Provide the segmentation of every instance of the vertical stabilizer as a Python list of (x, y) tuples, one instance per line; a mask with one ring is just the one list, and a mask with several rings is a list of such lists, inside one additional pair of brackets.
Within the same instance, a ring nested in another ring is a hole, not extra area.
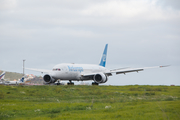
[(3, 80), (5, 76), (5, 72), (3, 72), (0, 76), (0, 80)]
[(24, 77), (22, 77), (20, 81), (21, 82), (23, 83), (24, 81)]
[(99, 65), (105, 67), (106, 63), (107, 52), (108, 44), (106, 44), (102, 57)]

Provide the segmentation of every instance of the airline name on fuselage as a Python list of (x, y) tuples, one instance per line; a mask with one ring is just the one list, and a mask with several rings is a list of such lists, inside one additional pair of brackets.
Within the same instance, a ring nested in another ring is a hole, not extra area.
[(83, 68), (82, 67), (78, 67), (68, 66), (69, 71), (77, 71), (82, 72), (83, 70)]

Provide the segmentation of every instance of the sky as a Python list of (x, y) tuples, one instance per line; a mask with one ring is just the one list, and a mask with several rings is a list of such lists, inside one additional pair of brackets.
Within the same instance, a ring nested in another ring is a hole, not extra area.
[[(129, 73), (125, 75), (112, 75), (104, 85), (173, 85), (180, 85), (180, 0), (75, 0), (0, 0), (0, 52), (1, 56), (0, 63), (0, 70), (22, 73), (22, 69), (23, 59), (25, 59), (25, 67), (44, 69), (50, 69), (57, 64), (62, 63), (72, 63), (95, 64), (99, 64), (105, 44), (108, 44), (108, 51), (106, 67), (110, 69), (128, 67), (146, 67), (164, 65), (171, 65), (170, 67), (158, 69), (150, 69), (137, 73)], [(41, 73), (25, 70), (26, 74), (32, 74), (41, 75)]]

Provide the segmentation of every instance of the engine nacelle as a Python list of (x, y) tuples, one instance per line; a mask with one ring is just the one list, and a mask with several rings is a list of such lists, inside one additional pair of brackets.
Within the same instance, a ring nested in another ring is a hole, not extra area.
[(99, 73), (95, 75), (94, 76), (93, 78), (96, 83), (103, 83), (107, 82), (108, 78), (107, 77), (104, 73)]
[(52, 78), (53, 77), (48, 74), (47, 74), (45, 75), (44, 75), (43, 79), (45, 83), (54, 83), (56, 81), (54, 80), (56, 79)]

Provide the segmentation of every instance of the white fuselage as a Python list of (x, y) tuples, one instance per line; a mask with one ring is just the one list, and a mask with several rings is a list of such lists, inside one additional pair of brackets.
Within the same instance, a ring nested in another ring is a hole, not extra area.
[(109, 71), (109, 70), (104, 67), (98, 65), (88, 64), (70, 64), (62, 63), (64, 64), (59, 64), (54, 66), (52, 72), (49, 73), (53, 78), (57, 80), (57, 79), (64, 80), (90, 80), (91, 78), (87, 77), (83, 77), (81, 76), (87, 73), (88, 74), (93, 73), (91, 74), (96, 73), (103, 73)]
[(4, 84), (7, 85), (15, 85), (23, 83), (24, 82), (16, 81), (5, 81)]
[(18, 81), (4, 81), (4, 83), (2, 84), (9, 85), (18, 85), (24, 83), (24, 77), (22, 78)]

